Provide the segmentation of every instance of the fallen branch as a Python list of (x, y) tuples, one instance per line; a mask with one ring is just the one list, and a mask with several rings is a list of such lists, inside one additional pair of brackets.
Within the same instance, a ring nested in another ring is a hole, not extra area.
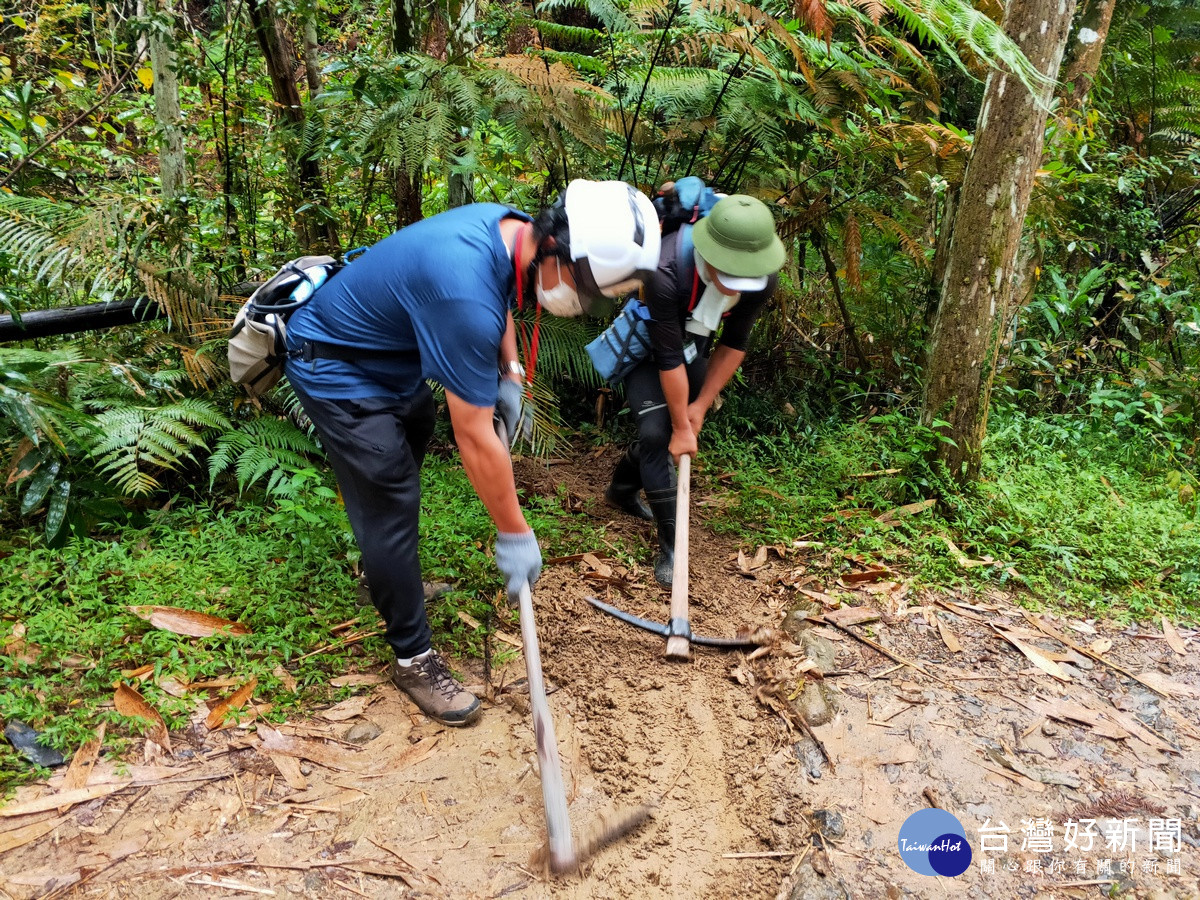
[(1135, 674), (1085, 647), (1074, 642), (1057, 630), (1043, 622), (1040, 617), (1035, 616), (1022, 609), (1022, 614), (1030, 624), (1074, 651), (1106, 666), (1126, 677), (1137, 681), (1155, 693), (1164, 698), (1170, 698), (1170, 694)]

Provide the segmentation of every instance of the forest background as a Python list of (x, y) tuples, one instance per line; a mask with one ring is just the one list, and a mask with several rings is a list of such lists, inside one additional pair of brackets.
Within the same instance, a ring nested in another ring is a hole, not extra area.
[[(228, 382), (223, 350), (230, 320), (258, 278), (301, 252), (343, 252), (464, 201), (493, 200), (534, 212), (574, 177), (629, 179), (651, 195), (662, 181), (695, 173), (722, 191), (751, 193), (770, 204), (790, 253), (779, 295), (755, 332), (750, 356), (703, 438), (698, 482), (732, 489), (708, 522), (751, 543), (827, 542), (830, 568), (867, 555), (902, 567), (922, 584), (1016, 588), (1027, 602), (1117, 618), (1195, 618), (1200, 562), (1196, 493), (1197, 367), (1200, 362), (1200, 11), (1186, 0), (1008, 0), (814, 0), (754, 4), (731, 0), (572, 0), (414, 3), (124, 0), (118, 3), (24, 2), (0, 18), (0, 308), (0, 568), (0, 718), (31, 723), (51, 746), (72, 749), (106, 719), (110, 745), (145, 726), (111, 709), (112, 682), (149, 663), (156, 674), (145, 695), (171, 724), (186, 721), (187, 705), (155, 685), (159, 675), (254, 677), (282, 715), (348, 667), (384, 654), (377, 637), (318, 653), (334, 624), (353, 616), (357, 554), (328, 471), (286, 385), (258, 400)], [(432, 609), (441, 642), (477, 653), (498, 583), (488, 557), (490, 525), (457, 467), (446, 421), (426, 471), (422, 553), (429, 576), (455, 585)], [(534, 456), (568, 456), (630, 437), (619, 397), (599, 382), (582, 348), (604, 323), (542, 321)], [(529, 497), (532, 518), (549, 556), (594, 549), (605, 530), (571, 498)], [(243, 622), (253, 635), (187, 641), (147, 626), (131, 606), (174, 605)], [(0, 745), (0, 779), (25, 779), (37, 770)], [(62, 307), (109, 327), (63, 334)], [(610, 553), (645, 556), (645, 547), (610, 542)]]

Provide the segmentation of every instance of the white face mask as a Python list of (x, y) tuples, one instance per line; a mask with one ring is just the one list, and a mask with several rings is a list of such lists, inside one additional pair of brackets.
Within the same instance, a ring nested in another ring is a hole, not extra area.
[(548, 289), (544, 288), (542, 281), (542, 266), (538, 266), (538, 275), (535, 289), (538, 302), (552, 315), (563, 317), (576, 317), (582, 315), (584, 311), (577, 293), (575, 289), (564, 281), (560, 262), (556, 256), (555, 260), (558, 277), (558, 282), (555, 287)]

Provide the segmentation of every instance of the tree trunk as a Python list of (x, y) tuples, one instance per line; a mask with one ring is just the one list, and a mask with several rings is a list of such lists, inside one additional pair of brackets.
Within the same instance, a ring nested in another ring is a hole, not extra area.
[(994, 70), (988, 77), (978, 126), (955, 217), (941, 299), (931, 332), (921, 417), (925, 426), (942, 419), (948, 424), (938, 430), (953, 442), (940, 442), (936, 454), (958, 481), (972, 481), (978, 477), (995, 366), (1014, 285), (1015, 262), (1036, 172), (1041, 160), (1047, 114), (1075, 7), (1075, 0), (1009, 0), (1005, 17), (1005, 30), (1047, 80), (1033, 96), (1010, 74)]
[(165, 3), (156, 11), (169, 23), (167, 35), (159, 28), (151, 28), (147, 41), (153, 76), (152, 92), (154, 104), (154, 114), (160, 137), (159, 160), (161, 194), (165, 205), (176, 206), (187, 190), (186, 158), (182, 131), (178, 82), (176, 72), (176, 56), (173, 45), (175, 33), (175, 14), (169, 3)]
[[(452, 0), (448, 6), (448, 43), (452, 60), (463, 60), (469, 55), (477, 43), (474, 28), (477, 11), (476, 0)], [(474, 199), (473, 192), (473, 176), (470, 172), (450, 171), (448, 178), (448, 206), (452, 208), (472, 203)], [(460, 132), (451, 149), (451, 157), (468, 154), (470, 149), (470, 132), (474, 126), (473, 122), (462, 120)]]
[(317, 5), (316, 0), (312, 0), (300, 13), (303, 25), (303, 39), (305, 71), (309, 89), (309, 96), (310, 100), (317, 98), (321, 93), (322, 89), (321, 70), (319, 59), (319, 48), (316, 25), (317, 15)]
[(1078, 106), (1087, 94), (1098, 72), (1105, 43), (1112, 19), (1116, 0), (1089, 0), (1080, 18), (1079, 26), (1071, 43), (1064, 68), (1065, 74), (1063, 78), (1066, 101), (1069, 105)]
[(247, 5), (254, 32), (268, 69), (274, 99), (281, 115), (299, 148), (295, 158), (297, 196), (293, 198), (293, 209), (304, 209), (295, 213), (297, 238), (308, 252), (321, 253), (336, 251), (339, 247), (337, 232), (332, 221), (322, 214), (328, 204), (318, 161), (305, 146), (305, 115), (295, 78), (295, 53), (269, 0), (251, 0)]

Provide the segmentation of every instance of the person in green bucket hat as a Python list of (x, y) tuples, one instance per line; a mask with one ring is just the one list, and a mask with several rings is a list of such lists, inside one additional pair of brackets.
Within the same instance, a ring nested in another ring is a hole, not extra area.
[(624, 379), (627, 400), (637, 428), (637, 439), (617, 464), (605, 496), (609, 503), (634, 516), (656, 523), (659, 550), (653, 565), (658, 584), (671, 586), (674, 563), (676, 480), (672, 460), (697, 455), (697, 438), (711, 406), (741, 365), (752, 328), (774, 292), (786, 254), (769, 208), (759, 199), (740, 194), (723, 197), (698, 222), (699, 207), (682, 211), (673, 196), (674, 186), (669, 182), (659, 193), (658, 207), (664, 230), (658, 266), (645, 285), (645, 302), (650, 312), (649, 331), (653, 354), (639, 363)]

